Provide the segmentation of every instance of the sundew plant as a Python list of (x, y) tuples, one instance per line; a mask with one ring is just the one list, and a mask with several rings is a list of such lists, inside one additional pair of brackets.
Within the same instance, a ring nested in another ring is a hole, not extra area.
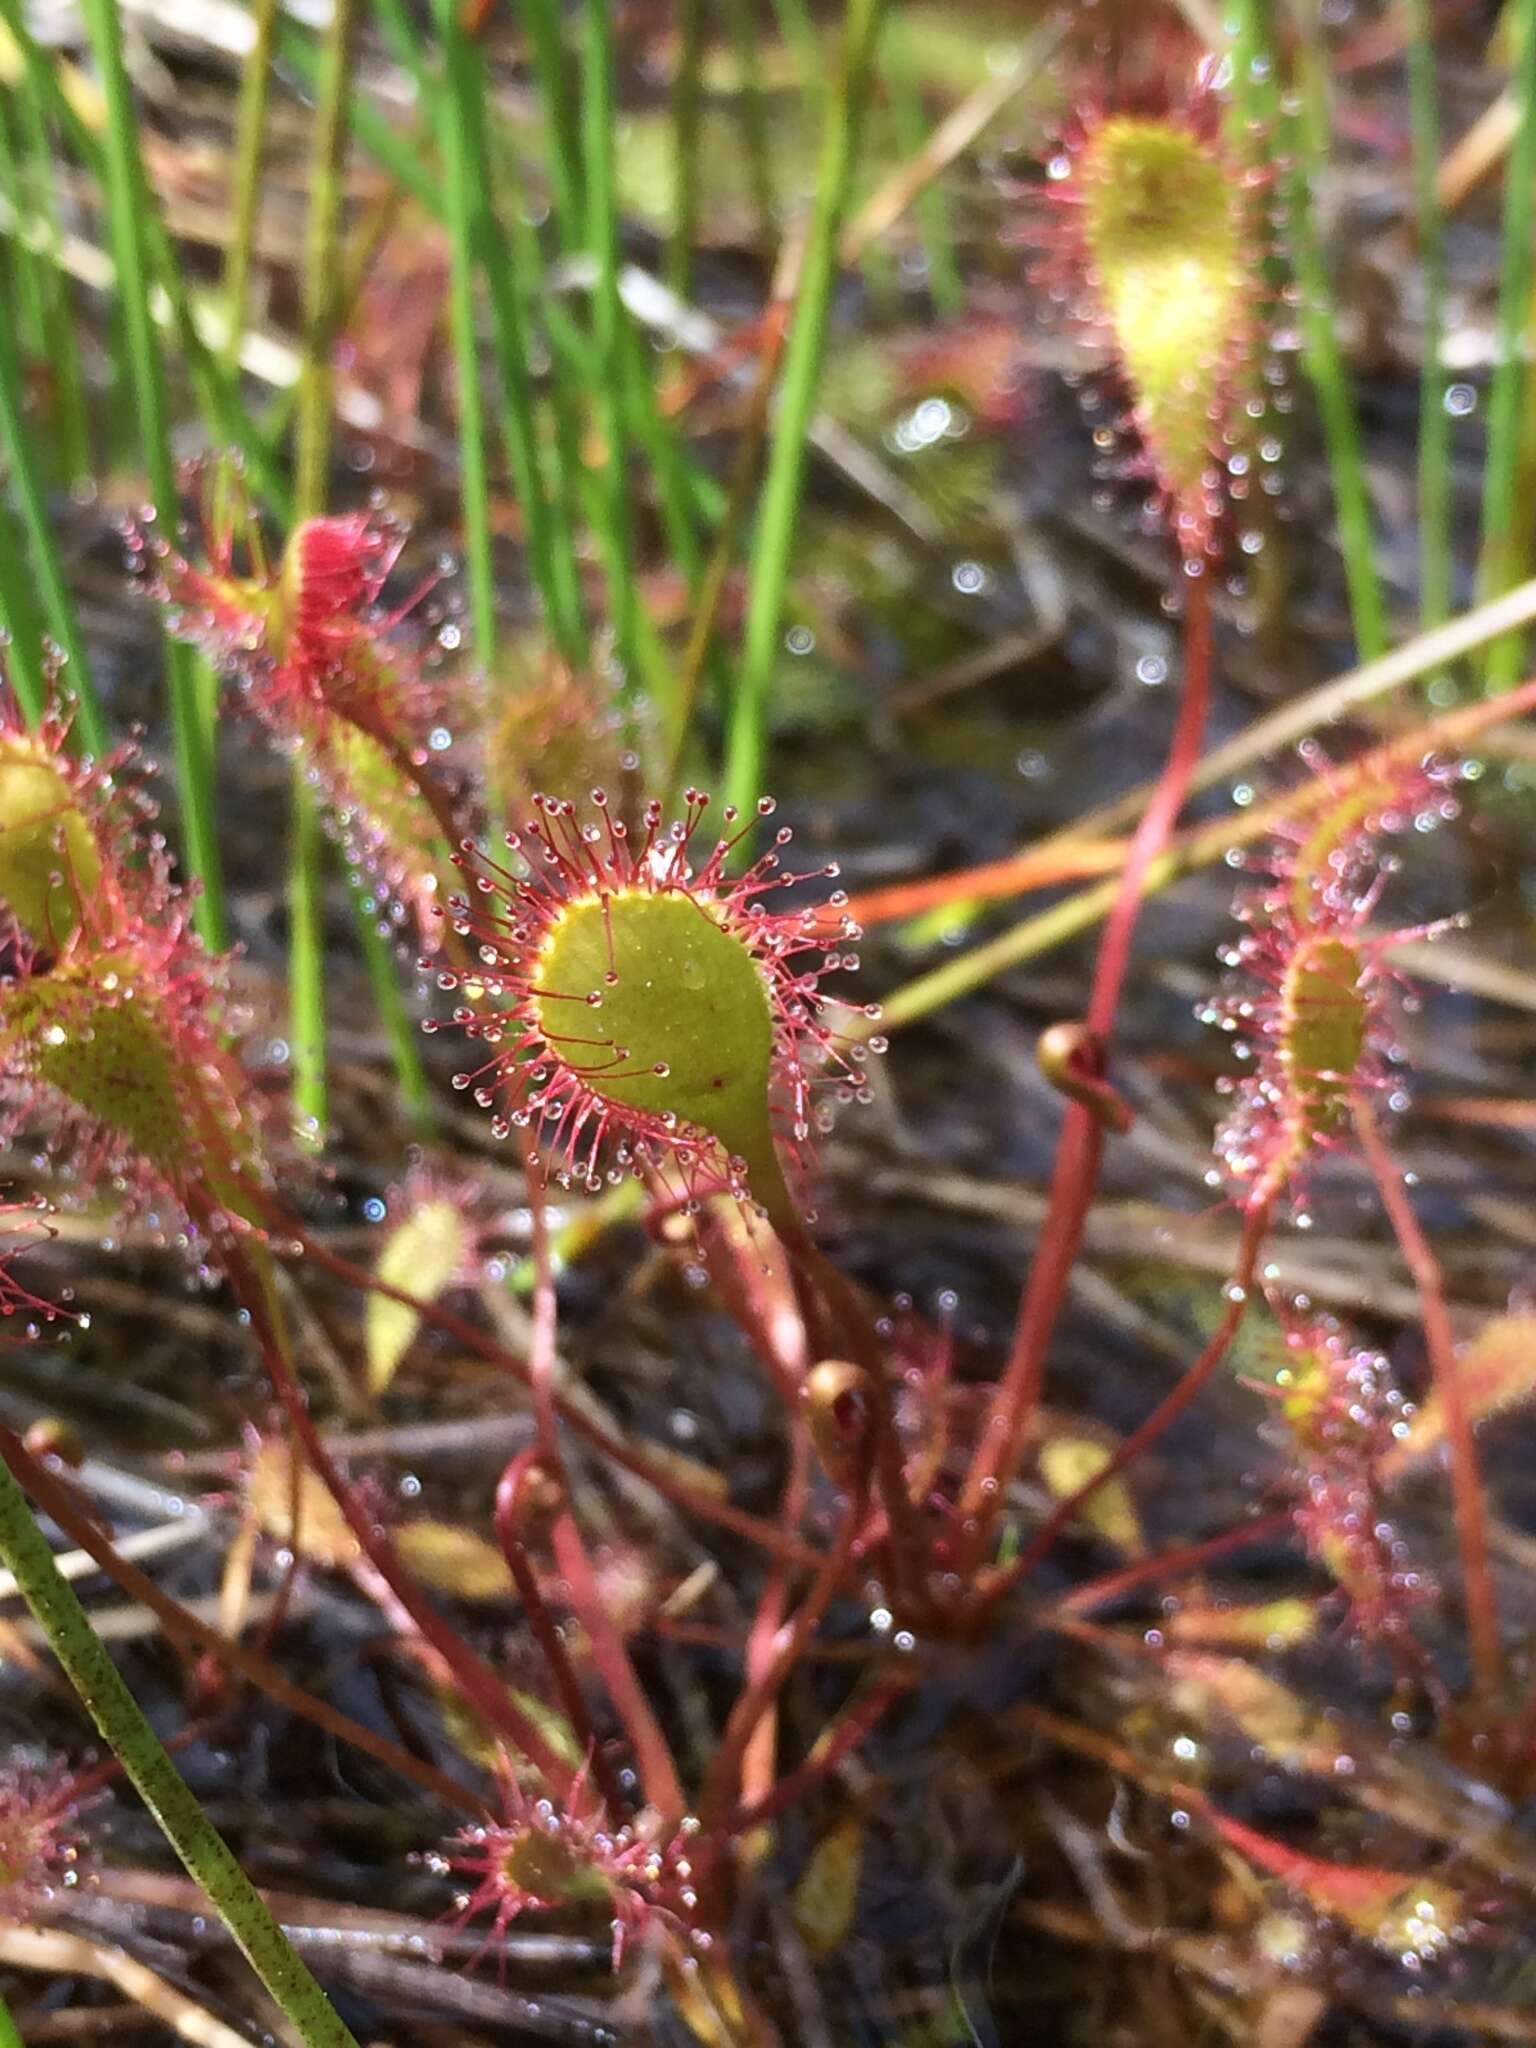
[(991, 0), (534, 0), (40, 8), (0, 1), (0, 2045), (123, 2035), (207, 2044), (1083, 2044), (1531, 2041), (1536, 1813), (1533, 752), (1536, 3), (997, 5)]

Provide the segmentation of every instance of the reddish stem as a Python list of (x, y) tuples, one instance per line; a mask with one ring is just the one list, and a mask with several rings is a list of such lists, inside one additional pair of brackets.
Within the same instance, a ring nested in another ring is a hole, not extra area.
[(1293, 1517), (1287, 1509), (1266, 1514), (1212, 1538), (1147, 1557), (1081, 1585), (1037, 1618), (1047, 1626), (1054, 1619), (1080, 1616), (1147, 1585), (1198, 1570), (1232, 1552), (1291, 1530)]
[[(707, 1493), (689, 1487), (662, 1464), (633, 1449), (556, 1391), (551, 1398), (562, 1422), (610, 1461), (635, 1475), (681, 1511), (713, 1523), (761, 1549), (812, 1569), (820, 1560), (817, 1552), (785, 1535), (773, 1525)], [(276, 1241), (297, 1243), (314, 1263), (363, 1293), (375, 1292), (412, 1309), (427, 1326), (441, 1330), (473, 1355), (528, 1384), (528, 1366), (463, 1317), (435, 1302), (425, 1301), (380, 1279), (335, 1252), (310, 1235), (299, 1222), (274, 1208), (267, 1220)]]
[(1263, 1202), (1246, 1212), (1237, 1265), (1227, 1287), (1227, 1304), (1220, 1322), (1202, 1352), (1161, 1402), (1119, 1446), (1095, 1475), (1055, 1507), (1017, 1560), (988, 1589), (993, 1595), (1026, 1575), (1042, 1560), (1061, 1530), (1098, 1491), (1138, 1459), (1190, 1405), (1220, 1365), (1249, 1306), (1257, 1262), (1269, 1229), (1272, 1204)]
[(1382, 1137), (1369, 1098), (1362, 1092), (1354, 1103), (1354, 1121), (1363, 1152), (1418, 1293), (1433, 1385), (1445, 1413), (1452, 1490), (1474, 1677), (1478, 1692), (1489, 1701), (1497, 1697), (1502, 1671), (1501, 1641), (1489, 1556), (1483, 1492), (1473, 1434), (1444, 1289), (1443, 1273), (1403, 1186), (1402, 1175)]
[(224, 1267), (233, 1289), (251, 1321), (271, 1383), (306, 1457), (331, 1494), (365, 1556), (416, 1629), (447, 1666), (468, 1701), (497, 1733), (528, 1758), (553, 1793), (568, 1795), (574, 1775), (531, 1718), (519, 1708), (502, 1679), (424, 1597), (397, 1556), (392, 1543), (343, 1478), (312, 1419), (288, 1355), (286, 1338), (276, 1321), (270, 1291), (247, 1256), (245, 1247), (237, 1242), (225, 1248)]
[(581, 1685), (558, 1626), (548, 1606), (522, 1538), (519, 1493), (540, 1453), (526, 1450), (511, 1460), (501, 1475), (495, 1494), (494, 1523), (498, 1539), (531, 1629), (572, 1730), (589, 1759), (590, 1774), (605, 1805), (615, 1820), (625, 1812), (625, 1801), (592, 1724)]
[(725, 1824), (728, 1834), (745, 1835), (791, 1808), (860, 1747), (887, 1712), (916, 1682), (913, 1675), (902, 1672), (881, 1677), (863, 1697), (853, 1702), (824, 1731), (810, 1755), (794, 1771), (783, 1777), (764, 1797), (749, 1806), (738, 1807)]
[(812, 1634), (839, 1589), (865, 1515), (869, 1494), (869, 1466), (867, 1460), (858, 1484), (849, 1492), (836, 1538), (816, 1578), (788, 1625), (777, 1630), (769, 1646), (771, 1653), (764, 1666), (749, 1681), (732, 1708), (720, 1746), (711, 1765), (701, 1804), (701, 1816), (707, 1829), (730, 1809), (726, 1802), (742, 1803), (741, 1764), (753, 1733), (773, 1705)]
[[(1042, 1235), (1021, 1307), (1009, 1360), (990, 1407), (962, 1493), (961, 1510), (970, 1521), (966, 1545), (971, 1563), (983, 1553), (991, 1524), (1020, 1462), (1040, 1400), (1047, 1351), (1079, 1247), (1099, 1171), (1104, 1135), (1101, 1123), (1087, 1104), (1073, 1101), (1065, 1112)], [(1183, 696), (1169, 752), (1157, 786), (1134, 835), (1100, 945), (1085, 1021), (1090, 1038), (1107, 1044), (1112, 1031), (1150, 868), (1167, 846), (1197, 765), (1207, 717), (1212, 671), (1209, 569), (1187, 576)]]

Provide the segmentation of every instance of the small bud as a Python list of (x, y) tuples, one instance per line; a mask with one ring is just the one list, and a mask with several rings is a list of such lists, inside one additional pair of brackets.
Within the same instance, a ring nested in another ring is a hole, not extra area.
[(823, 1360), (811, 1369), (805, 1381), (805, 1397), (811, 1437), (824, 1470), (835, 1485), (849, 1490), (867, 1469), (872, 1449), (873, 1389), (866, 1369), (844, 1360)]
[(1087, 1108), (1103, 1129), (1119, 1134), (1129, 1132), (1134, 1120), (1128, 1105), (1104, 1076), (1105, 1057), (1103, 1043), (1080, 1022), (1068, 1021), (1048, 1027), (1037, 1042), (1037, 1059), (1042, 1072), (1056, 1089)]
[(83, 1465), (86, 1455), (84, 1442), (75, 1426), (65, 1419), (58, 1417), (43, 1417), (33, 1422), (25, 1431), (23, 1442), (30, 1455), (41, 1461), (55, 1462), (77, 1470)]

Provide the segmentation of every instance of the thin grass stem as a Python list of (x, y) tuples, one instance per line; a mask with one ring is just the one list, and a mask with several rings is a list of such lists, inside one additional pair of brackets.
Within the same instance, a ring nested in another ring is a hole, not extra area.
[(484, 158), (471, 141), (478, 130), (485, 81), (475, 71), (475, 54), (460, 26), (458, 0), (434, 0), (434, 12), (444, 56), (446, 90), (439, 102), (438, 139), (441, 154), (451, 261), (450, 314), (456, 376), (462, 531), (476, 659), (487, 672), (494, 668), (497, 634), (487, 434), (476, 317), (476, 223), (484, 189)]
[(236, 121), (235, 151), (232, 172), (232, 213), (223, 284), (228, 333), (224, 359), (229, 374), (238, 375), (241, 345), (249, 313), (253, 250), (259, 208), (263, 142), (269, 101), (273, 48), (280, 0), (253, 0), (253, 42), (242, 71)]
[[(151, 496), (162, 518), (175, 520), (177, 500), (165, 363), (151, 303), (152, 279), (146, 232), (153, 205), (139, 147), (136, 106), (124, 61), (118, 0), (84, 0), (83, 15), (100, 77), (106, 112), (103, 158), (108, 224), (144, 460)], [(168, 638), (163, 648), (188, 867), (202, 889), (194, 912), (199, 933), (212, 949), (228, 944), (224, 891), (217, 839), (210, 701), (216, 690), (213, 678), (188, 645)]]
[(24, 166), (22, 188), (41, 254), (48, 259), (44, 267), (45, 329), (61, 475), (70, 485), (90, 480), (92, 464), (89, 416), (70, 283), (60, 264), (61, 240), (54, 151), (41, 98), (19, 85), (13, 95), (20, 126)]
[[(32, 428), (26, 412), (20, 365), (10, 324), (0, 316), (0, 442), (10, 470), (45, 629), (66, 659), (69, 686), (77, 697), (81, 732), (92, 752), (103, 752), (107, 744), (107, 730), (71, 591), (64, 570)], [(32, 607), (29, 598), (21, 602), (11, 630), (25, 648), (33, 631), (25, 614)], [(28, 705), (29, 715), (36, 716), (36, 708)]]
[(1446, 270), (1445, 221), (1438, 188), (1441, 136), (1431, 0), (1404, 0), (1415, 189), (1415, 226), (1423, 293), (1423, 323), (1418, 466), (1418, 509), (1420, 548), (1420, 625), (1428, 630), (1450, 617), (1453, 573), (1450, 481), (1451, 421), (1446, 402), (1448, 379), (1443, 352), (1445, 322)]
[(703, 0), (679, 0), (679, 50), (672, 90), (673, 214), (667, 252), (666, 279), (670, 289), (683, 302), (691, 297), (699, 215), (699, 153), (703, 97), (702, 78), (705, 39)]
[[(1534, 272), (1532, 237), (1536, 229), (1536, 0), (1515, 0), (1506, 13), (1513, 42), (1513, 92), (1518, 118), (1506, 165), (1495, 363), (1488, 402), (1479, 566), (1479, 595), (1490, 599), (1513, 586), (1522, 576), (1530, 545), (1529, 509), (1520, 502), (1531, 481), (1528, 411), (1532, 373), (1527, 357)], [(1507, 687), (1521, 671), (1525, 640), (1512, 634), (1489, 647), (1484, 683), (1491, 693)]]
[(1354, 637), (1360, 657), (1370, 661), (1385, 651), (1388, 642), (1386, 606), (1376, 562), (1372, 513), (1356, 406), (1338, 334), (1336, 300), (1315, 217), (1311, 193), (1326, 179), (1330, 140), (1326, 69), (1313, 0), (1304, 0), (1299, 48), (1298, 98), (1293, 112), (1282, 111), (1268, 0), (1237, 0), (1231, 11), (1234, 94), (1246, 130), (1245, 147), (1251, 150), (1266, 136), (1281, 153), (1283, 167), (1278, 180), (1286, 233), (1298, 291), (1304, 365), (1315, 394), (1329, 466)]
[[(955, 254), (953, 221), (948, 196), (939, 180), (926, 181), (914, 198), (913, 211), (924, 257), (927, 283), (934, 309), (942, 320), (957, 319), (965, 308), (965, 289)], [(931, 132), (923, 104), (921, 75), (912, 46), (908, 25), (898, 8), (890, 18), (881, 45), (881, 75), (888, 95), (897, 145), (903, 157), (912, 160), (928, 145)]]
[(816, 191), (784, 365), (779, 411), (774, 425), (762, 497), (750, 548), (747, 607), (740, 672), (728, 719), (725, 775), (726, 801), (749, 815), (760, 794), (766, 730), (779, 654), (780, 634), (804, 480), (808, 439), (817, 399), (838, 262), (837, 246), (848, 199), (883, 8), (881, 0), (849, 0), (844, 26), (837, 83), (827, 102)]

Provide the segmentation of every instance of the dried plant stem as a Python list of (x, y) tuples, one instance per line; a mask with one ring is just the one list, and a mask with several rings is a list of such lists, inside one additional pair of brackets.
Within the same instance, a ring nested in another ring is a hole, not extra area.
[[(1042, 1236), (1021, 1307), (1009, 1360), (991, 1403), (961, 1497), (961, 1513), (972, 1520), (966, 1548), (973, 1560), (979, 1556), (1032, 1428), (1041, 1393), (1047, 1350), (1078, 1250), (1098, 1174), (1105, 1130), (1088, 1105), (1074, 1100), (1065, 1111)], [(1188, 789), (1204, 734), (1211, 683), (1210, 571), (1187, 577), (1184, 680), (1180, 711), (1161, 779), (1134, 835), (1114, 896), (1096, 964), (1085, 1021), (1090, 1042), (1107, 1050), (1142, 904), (1154, 863), (1163, 855)]]
[(332, 1738), (370, 1756), (438, 1801), (478, 1818), (482, 1809), (459, 1784), (392, 1741), (303, 1690), (256, 1650), (225, 1636), (184, 1607), (118, 1550), (68, 1487), (30, 1457), (19, 1437), (0, 1425), (0, 1456), (47, 1517), (130, 1599), (154, 1615), (169, 1640), (211, 1658), (275, 1702)]
[(1489, 1556), (1485, 1503), (1471, 1422), (1445, 1296), (1443, 1272), (1404, 1188), (1402, 1174), (1380, 1132), (1373, 1105), (1363, 1095), (1354, 1103), (1354, 1129), (1418, 1293), (1434, 1391), (1444, 1410), (1450, 1457), (1450, 1472), (1474, 1679), (1478, 1695), (1491, 1705), (1498, 1700), (1502, 1669), (1501, 1643)]
[(0, 1555), (69, 1680), (191, 1876), (200, 1885), (276, 2003), (308, 2048), (357, 2048), (357, 2044), (268, 1911), (266, 1905), (186, 1785), (117, 1670), (74, 1591), (58, 1572), (49, 1547), (8, 1464), (0, 1459)]
[[(1271, 752), (1344, 717), (1351, 710), (1482, 645), (1498, 633), (1536, 616), (1536, 581), (1530, 581), (1509, 596), (1421, 637), (1413, 645), (1365, 666), (1259, 721), (1237, 740), (1209, 751), (1190, 780), (1190, 793), (1204, 789)], [(883, 1001), (880, 1030), (895, 1031), (1090, 928), (1112, 908), (1119, 890), (1111, 879), (1072, 896), (906, 984)], [(1259, 839), (1301, 799), (1295, 796), (1267, 806), (1256, 806), (1191, 833), (1184, 844), (1152, 864), (1146, 892), (1162, 890), (1179, 877), (1221, 860), (1229, 849)], [(1461, 748), (1486, 730), (1530, 708), (1529, 684), (1507, 694), (1461, 708), (1385, 744), (1394, 758), (1413, 749)], [(1038, 843), (1032, 853), (1073, 845), (1078, 832), (1091, 839), (1140, 814), (1145, 792), (1138, 791), (1078, 820), (1072, 831)], [(1381, 755), (1374, 750), (1339, 770), (1342, 775)]]

